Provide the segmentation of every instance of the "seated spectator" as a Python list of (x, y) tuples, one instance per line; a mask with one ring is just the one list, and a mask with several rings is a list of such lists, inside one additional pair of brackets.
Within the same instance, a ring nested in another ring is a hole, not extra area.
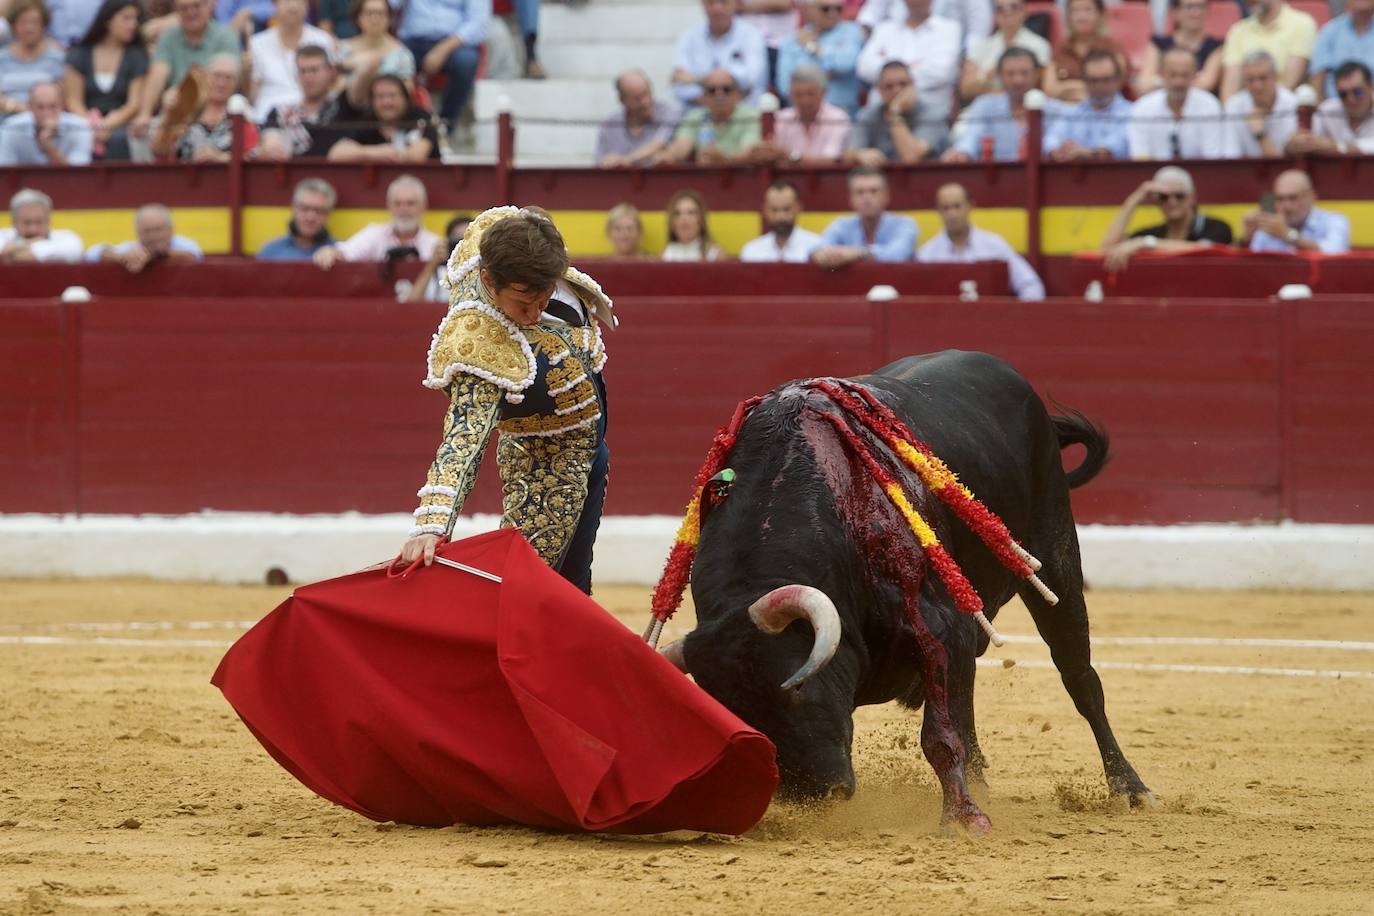
[(8, 44), (0, 48), (0, 117), (25, 111), (31, 88), (40, 83), (62, 81), (64, 55), (60, 46), (48, 36), (46, 30), (51, 22), (50, 12), (43, 0), (12, 0), (6, 17), (12, 32), (12, 38)]
[(1311, 83), (1322, 99), (1336, 98), (1335, 73), (1341, 65), (1352, 61), (1360, 63), (1369, 69), (1374, 69), (1374, 0), (1345, 0), (1345, 11), (1322, 26), (1317, 36), (1310, 65)]
[(86, 120), (63, 110), (61, 90), (57, 83), (36, 84), (28, 93), (28, 110), (0, 121), (0, 165), (89, 165), (92, 158), (92, 130)]
[(642, 246), (643, 240), (643, 227), (640, 213), (633, 205), (626, 203), (618, 203), (608, 211), (605, 228), (606, 236), (612, 247), (611, 255), (618, 258), (639, 259), (645, 256)]
[(1162, 69), (1164, 86), (1134, 102), (1128, 131), (1131, 157), (1135, 159), (1219, 158), (1224, 150), (1222, 106), (1215, 96), (1195, 86), (1196, 62), (1193, 53), (1182, 49), (1174, 49), (1164, 54)]
[(337, 141), (358, 128), (367, 116), (365, 98), (359, 110), (351, 96), (359, 89), (350, 81), (348, 91), (334, 91), (338, 76), (325, 48), (307, 45), (296, 52), (295, 63), (302, 96), (299, 103), (274, 108), (263, 125), (259, 145), (253, 154), (259, 159), (279, 161), (295, 156), (324, 157)]
[(411, 52), (421, 71), (432, 76), (442, 73), (448, 76), (438, 116), (446, 127), (454, 125), (467, 106), (474, 87), (482, 43), (486, 40), (491, 14), (491, 0), (408, 0), (398, 31), (398, 37)]
[(135, 216), (136, 240), (123, 242), (116, 245), (97, 244), (87, 251), (86, 260), (118, 263), (131, 273), (138, 274), (155, 262), (177, 260), (198, 261), (204, 258), (200, 246), (192, 239), (174, 233), (171, 211), (162, 204), (147, 204), (138, 209)]
[(890, 61), (899, 61), (906, 64), (915, 84), (923, 118), (947, 119), (952, 109), (954, 92), (959, 81), (961, 50), (959, 27), (955, 22), (931, 14), (931, 0), (905, 0), (907, 15), (903, 21), (884, 21), (877, 25), (860, 54), (857, 66), (858, 77), (871, 84), (877, 82), (883, 67)]
[(524, 61), (523, 78), (541, 80), (547, 78), (547, 73), (537, 59), (537, 40), (540, 0), (513, 0), (515, 23), (523, 43)]
[(882, 67), (877, 85), (879, 100), (865, 108), (856, 119), (851, 129), (845, 161), (860, 166), (879, 167), (887, 162), (914, 163), (940, 154), (948, 144), (949, 132), (944, 118), (924, 115), (908, 66), (895, 60)]
[(684, 190), (675, 193), (668, 203), (666, 212), (669, 241), (662, 255), (662, 260), (671, 262), (690, 261), (716, 261), (722, 259), (723, 251), (711, 239), (707, 209), (703, 198), (696, 191)]
[(1115, 56), (1103, 50), (1090, 53), (1084, 62), (1082, 71), (1089, 97), (1078, 105), (1063, 108), (1047, 114), (1042, 151), (1055, 161), (1101, 158), (1129, 158), (1128, 126), (1133, 106), (1121, 94), (1123, 76)]
[(390, 182), (386, 194), (386, 205), (391, 220), (368, 224), (346, 240), (322, 247), (313, 254), (312, 259), (321, 269), (328, 270), (340, 259), (352, 262), (364, 261), (381, 262), (396, 257), (398, 252), (407, 251), (426, 261), (443, 242), (440, 236), (425, 228), (422, 222), (427, 203), (427, 194), (424, 184), (413, 175), (402, 175)]
[(990, 158), (997, 161), (1014, 161), (1025, 157), (1025, 136), (1027, 120), (1024, 95), (1039, 83), (1038, 67), (1033, 53), (1021, 47), (1011, 47), (1004, 52), (998, 66), (999, 79), (1004, 88), (1003, 92), (980, 95), (963, 112), (955, 128), (957, 140), (940, 158), (947, 162), (967, 162)]
[(618, 167), (653, 164), (671, 141), (679, 119), (675, 107), (654, 97), (650, 80), (642, 70), (632, 69), (621, 72), (614, 83), (623, 109), (608, 116), (599, 126), (595, 158), (600, 167)]
[(1324, 100), (1314, 114), (1312, 131), (1298, 131), (1286, 146), (1291, 156), (1312, 153), (1335, 154), (1374, 154), (1374, 90), (1371, 86), (1371, 69), (1360, 62), (1349, 61), (1337, 68), (1335, 75), (1336, 97)]
[(337, 199), (336, 190), (326, 181), (319, 178), (306, 178), (296, 184), (292, 198), (292, 214), (287, 233), (264, 244), (256, 254), (257, 259), (273, 261), (311, 261), (314, 253), (323, 247), (337, 243), (326, 226)]
[[(1233, 238), (1230, 226), (1224, 222), (1205, 215), (1198, 209), (1191, 174), (1177, 166), (1167, 166), (1158, 170), (1151, 180), (1144, 182), (1127, 198), (1109, 226), (1101, 247), (1106, 266), (1113, 271), (1124, 270), (1131, 256), (1143, 249), (1178, 253), (1216, 244), (1229, 245)], [(1136, 210), (1145, 202), (1158, 206), (1164, 216), (1165, 222), (1136, 230), (1127, 239), (1126, 231)]]
[(842, 157), (848, 144), (851, 122), (844, 110), (826, 102), (826, 76), (820, 69), (807, 63), (793, 69), (790, 91), (793, 106), (775, 113), (773, 140), (756, 145), (751, 158), (757, 161), (789, 162), (801, 165), (831, 165)]
[(1039, 301), (1045, 298), (1045, 287), (1033, 267), (1000, 236), (972, 225), (970, 221), (973, 204), (962, 184), (950, 183), (938, 188), (935, 198), (935, 206), (943, 224), (942, 231), (919, 248), (916, 259), (924, 263), (973, 263), (979, 261), (1001, 260), (1008, 264), (1010, 283), (1013, 293), (1022, 301)]
[(883, 262), (913, 261), (919, 233), (918, 225), (909, 217), (887, 212), (889, 194), (886, 177), (881, 169), (861, 166), (850, 172), (847, 181), (850, 201), (854, 214), (837, 218), (821, 233), (821, 244), (813, 250), (811, 261), (824, 268), (834, 270), (862, 260), (870, 259)]
[(1136, 97), (1142, 96), (1162, 86), (1160, 71), (1163, 53), (1175, 47), (1190, 51), (1195, 55), (1198, 72), (1194, 82), (1198, 88), (1214, 93), (1220, 84), (1222, 69), (1222, 40), (1207, 34), (1206, 27), (1209, 9), (1209, 0), (1173, 0), (1175, 15), (1175, 27), (1172, 35), (1155, 35), (1146, 46), (1134, 84)]
[(672, 76), (673, 92), (680, 103), (686, 106), (702, 102), (704, 83), (716, 71), (724, 69), (730, 72), (736, 84), (750, 103), (754, 104), (769, 84), (769, 69), (767, 49), (763, 36), (753, 25), (738, 18), (739, 0), (702, 0), (707, 22), (689, 29), (677, 39)]
[(359, 35), (360, 29), (350, 9), (354, 4), (349, 0), (318, 0), (316, 7), (316, 22), (320, 28), (334, 36), (342, 44), (343, 40)]
[(366, 87), (373, 75), (387, 75), (400, 77), (412, 91), (417, 70), (415, 58), (407, 46), (391, 35), (394, 12), (387, 0), (351, 0), (347, 7), (351, 24), (355, 26), (352, 35), (339, 43), (338, 68), (350, 77), (350, 81)]
[(272, 20), (275, 10), (274, 0), (218, 0), (214, 5), (216, 21), (232, 30), (246, 39), (255, 33), (265, 30)]
[(1230, 97), (1224, 105), (1225, 114), (1223, 158), (1280, 157), (1297, 128), (1297, 102), (1293, 92), (1279, 85), (1274, 59), (1265, 51), (1254, 51), (1247, 56), (1242, 67), (1243, 89)]
[(1276, 178), (1273, 189), (1276, 212), (1252, 211), (1244, 217), (1240, 244), (1247, 245), (1251, 251), (1296, 252), (1343, 254), (1350, 251), (1350, 221), (1345, 215), (1315, 207), (1316, 193), (1309, 177), (1305, 172), (1296, 169), (1283, 172)]
[[(162, 106), (173, 107), (176, 103), (176, 95), (191, 68), (203, 69), (214, 57), (227, 54), (237, 57), (240, 51), (239, 36), (226, 26), (211, 21), (212, 0), (175, 0), (176, 23), (163, 30), (154, 50), (138, 113), (130, 123), (130, 135), (138, 138), (147, 137), (153, 114)], [(164, 95), (169, 86), (174, 88)]]
[(130, 158), (126, 126), (137, 113), (149, 64), (147, 53), (138, 37), (142, 10), (137, 0), (105, 0), (83, 38), (67, 52), (64, 79), (66, 111), (88, 120), (94, 132), (94, 150), (105, 159), (126, 160)]
[(473, 220), (473, 215), (466, 213), (459, 213), (450, 218), (445, 228), (445, 243), (435, 246), (434, 251), (416, 278), (406, 298), (411, 302), (430, 301), (448, 301), (449, 297), (447, 284), (443, 281), (446, 276), (448, 261), (453, 251), (462, 241), (468, 226)]
[[(70, 48), (78, 44), (98, 17), (99, 10), (103, 5), (102, 0), (49, 0), (48, 4), (52, 19), (47, 31), (60, 47)], [(5, 40), (0, 36), (0, 45)]]
[(248, 44), (252, 78), (250, 97), (254, 104), (254, 121), (263, 123), (275, 107), (299, 103), (303, 93), (297, 79), (295, 55), (299, 48), (314, 45), (332, 51), (335, 45), (333, 37), (305, 21), (308, 8), (306, 0), (275, 0), (275, 15), (273, 26), (252, 36)]
[(683, 117), (671, 142), (661, 156), (662, 161), (677, 162), (693, 160), (701, 164), (716, 164), (744, 161), (761, 138), (761, 125), (758, 111), (742, 102), (743, 95), (730, 71), (723, 68), (711, 72), (702, 82), (704, 104), (693, 108)]
[[(976, 42), (992, 33), (994, 20), (991, 0), (933, 0), (931, 10), (934, 15), (955, 23), (960, 28), (960, 48), (966, 54)], [(871, 34), (882, 22), (901, 22), (907, 18), (908, 12), (904, 0), (866, 0), (861, 6), (855, 20)]]
[(36, 190), (24, 188), (11, 197), (9, 207), (12, 227), (0, 228), (0, 263), (47, 262), (78, 262), (82, 260), (83, 245), (79, 236), (70, 230), (51, 228), (52, 202), (48, 195)]
[(804, 26), (793, 36), (784, 41), (779, 49), (775, 83), (784, 92), (791, 84), (792, 75), (797, 67), (806, 64), (820, 68), (828, 77), (826, 100), (852, 116), (857, 113), (862, 85), (856, 73), (857, 61), (865, 38), (861, 25), (842, 18), (843, 4), (838, 0), (803, 0)]
[(1067, 7), (1067, 35), (1053, 53), (1050, 67), (1045, 71), (1042, 89), (1052, 98), (1068, 102), (1078, 102), (1087, 97), (1087, 89), (1082, 77), (1082, 66), (1089, 53), (1095, 50), (1106, 51), (1116, 57), (1122, 73), (1129, 73), (1129, 63), (1122, 47), (1108, 34), (1103, 0), (1069, 0)]
[(440, 155), (438, 136), (427, 112), (413, 103), (404, 81), (394, 76), (377, 76), (370, 85), (368, 121), (332, 145), (327, 155), (331, 161), (375, 161), (396, 162), (438, 159)]
[[(226, 162), (232, 154), (233, 130), (228, 108), (230, 98), (238, 92), (240, 69), (239, 57), (235, 55), (221, 55), (212, 59), (206, 67), (207, 92), (194, 117), (177, 139), (174, 148), (174, 157), (181, 161), (204, 162)], [(244, 150), (251, 149), (257, 144), (257, 130), (251, 122), (245, 122)]]
[(771, 262), (808, 263), (812, 253), (821, 243), (821, 236), (796, 225), (802, 209), (799, 193), (795, 186), (785, 181), (776, 181), (765, 190), (762, 214), (770, 230), (762, 236), (747, 243), (741, 251), (740, 260), (746, 262)]
[(1026, 15), (1025, 0), (995, 0), (993, 8), (997, 29), (992, 35), (974, 40), (963, 62), (960, 80), (960, 96), (966, 103), (979, 95), (1000, 92), (1003, 88), (996, 71), (1002, 55), (1010, 47), (1019, 47), (1028, 50), (1034, 55), (1036, 63), (1042, 69), (1049, 64), (1052, 50), (1048, 41), (1025, 27)]
[(1274, 60), (1280, 75), (1280, 85), (1293, 90), (1306, 78), (1308, 64), (1313, 55), (1316, 33), (1315, 20), (1308, 14), (1292, 8), (1283, 0), (1252, 0), (1252, 14), (1229, 28), (1223, 47), (1223, 76), (1221, 86), (1221, 99), (1227, 100), (1241, 88), (1241, 67), (1247, 55), (1256, 50), (1266, 50)]

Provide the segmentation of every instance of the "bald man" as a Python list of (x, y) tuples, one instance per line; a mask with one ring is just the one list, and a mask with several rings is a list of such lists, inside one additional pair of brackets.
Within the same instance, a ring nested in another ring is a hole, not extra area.
[(1283, 172), (1276, 179), (1273, 188), (1276, 212), (1270, 213), (1257, 209), (1244, 216), (1242, 240), (1252, 251), (1309, 252), (1328, 254), (1342, 254), (1350, 251), (1350, 224), (1347, 216), (1315, 207), (1316, 194), (1308, 174), (1295, 169)]
[(964, 186), (949, 182), (938, 189), (935, 196), (935, 205), (943, 224), (942, 230), (918, 249), (917, 260), (924, 263), (969, 263), (977, 261), (1000, 260), (1008, 264), (1010, 283), (1013, 293), (1022, 301), (1039, 301), (1045, 297), (1044, 285), (1032, 266), (1000, 236), (974, 226), (971, 222), (973, 203)]
[(1147, 94), (1134, 103), (1128, 128), (1128, 141), (1131, 158), (1139, 160), (1162, 160), (1184, 158), (1219, 158), (1224, 154), (1222, 104), (1211, 93), (1193, 86), (1197, 65), (1193, 52), (1175, 48), (1165, 53), (1160, 67), (1164, 87)]

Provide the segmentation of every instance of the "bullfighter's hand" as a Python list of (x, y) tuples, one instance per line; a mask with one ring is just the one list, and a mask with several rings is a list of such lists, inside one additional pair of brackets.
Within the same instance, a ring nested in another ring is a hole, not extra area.
[(433, 564), (436, 548), (441, 539), (437, 536), (430, 534), (422, 534), (410, 538), (404, 543), (401, 549), (401, 560), (407, 566), (422, 556), (425, 567)]

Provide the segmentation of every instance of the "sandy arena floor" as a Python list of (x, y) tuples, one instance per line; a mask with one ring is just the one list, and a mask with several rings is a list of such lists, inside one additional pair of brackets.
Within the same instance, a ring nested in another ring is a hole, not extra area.
[[(855, 750), (860, 789), (852, 802), (819, 811), (774, 806), (759, 827), (743, 839), (684, 833), (648, 838), (555, 835), (529, 829), (419, 829), (371, 822), (310, 795), (266, 755), (207, 681), (229, 639), (280, 601), (287, 589), (192, 586), (129, 581), (62, 583), (0, 581), (0, 913), (424, 913), (899, 913), (959, 911), (966, 913), (1369, 913), (1374, 892), (1374, 838), (1368, 793), (1374, 765), (1374, 595), (1092, 593), (1089, 600), (1097, 637), (1206, 637), (1362, 641), (1363, 646), (1102, 643), (1095, 650), (1118, 738), (1161, 804), (1150, 812), (1124, 811), (1107, 800), (1095, 747), (1037, 643), (1015, 643), (990, 654), (1019, 664), (980, 668), (978, 718), (990, 767), (992, 836), (975, 841), (940, 834), (938, 786), (915, 741), (919, 720), (894, 706), (861, 709)], [(606, 588), (597, 597), (638, 630), (644, 622), (648, 590)], [(1302, 669), (1288, 674), (1140, 669), (1131, 664)], [(1013, 605), (998, 622), (1005, 633), (1033, 633), (1025, 610)]]

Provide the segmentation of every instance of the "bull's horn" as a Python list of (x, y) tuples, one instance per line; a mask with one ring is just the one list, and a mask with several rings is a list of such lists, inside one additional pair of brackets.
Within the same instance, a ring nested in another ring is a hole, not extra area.
[(689, 673), (685, 658), (685, 639), (677, 639), (658, 650), (663, 657), (685, 674)]
[(841, 632), (841, 621), (833, 602), (821, 591), (812, 587), (794, 584), (775, 589), (754, 602), (749, 609), (749, 615), (759, 629), (770, 634), (780, 633), (794, 620), (804, 618), (810, 621), (815, 632), (812, 650), (804, 665), (781, 685), (783, 690), (791, 690), (799, 687), (829, 663), (838, 648)]

